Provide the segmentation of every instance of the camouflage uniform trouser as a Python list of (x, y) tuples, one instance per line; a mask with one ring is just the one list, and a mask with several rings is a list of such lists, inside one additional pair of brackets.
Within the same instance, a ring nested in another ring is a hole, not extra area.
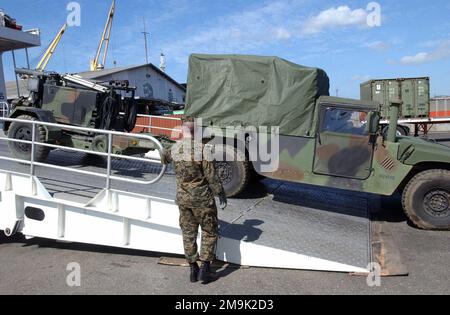
[[(214, 261), (216, 257), (216, 249), (218, 237), (218, 213), (216, 205), (214, 204), (209, 207), (188, 207), (180, 206), (180, 226), (182, 230), (184, 247), (186, 259), (190, 263), (196, 262), (200, 258), (201, 261)], [(202, 233), (201, 252), (199, 257), (197, 241), (199, 228), (200, 226), (202, 229)]]

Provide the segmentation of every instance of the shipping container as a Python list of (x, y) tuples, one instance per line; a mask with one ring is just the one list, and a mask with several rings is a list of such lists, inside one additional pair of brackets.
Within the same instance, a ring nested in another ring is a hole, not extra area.
[(438, 97), (431, 99), (431, 107), (430, 116), (433, 118), (446, 118), (450, 117), (450, 96), (445, 96), (443, 97)]
[(383, 119), (390, 119), (389, 108), (390, 101), (399, 100), (404, 101), (401, 110), (401, 118), (427, 118), (430, 114), (430, 80), (427, 76), (420, 78), (406, 78), (392, 79), (372, 80), (361, 84), (361, 100), (372, 100), (380, 103), (382, 106), (381, 110)]

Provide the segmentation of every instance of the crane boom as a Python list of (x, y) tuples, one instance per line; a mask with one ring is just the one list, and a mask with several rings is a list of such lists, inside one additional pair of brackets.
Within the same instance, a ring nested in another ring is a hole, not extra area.
[[(111, 7), (109, 11), (108, 17), (102, 36), (101, 40), (99, 44), (95, 58), (91, 61), (90, 68), (91, 71), (97, 71), (103, 69), (106, 62), (108, 51), (112, 28), (115, 11), (115, 0), (113, 0)], [(102, 63), (100, 63), (100, 58), (103, 47), (104, 49)]]
[(55, 37), (44, 54), (42, 58), (36, 68), (36, 70), (40, 71), (44, 71), (46, 67), (54, 53), (63, 35), (67, 29), (67, 23), (65, 23)]

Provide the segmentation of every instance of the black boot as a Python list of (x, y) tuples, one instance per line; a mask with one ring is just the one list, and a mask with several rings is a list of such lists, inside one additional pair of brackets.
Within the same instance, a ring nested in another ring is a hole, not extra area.
[(202, 282), (202, 284), (207, 284), (213, 282), (218, 279), (217, 278), (216, 275), (211, 271), (210, 262), (202, 262), (201, 268), (200, 271), (199, 278)]
[(193, 263), (191, 264), (190, 265), (190, 279), (191, 283), (195, 283), (198, 282), (199, 273), (200, 269), (197, 263)]

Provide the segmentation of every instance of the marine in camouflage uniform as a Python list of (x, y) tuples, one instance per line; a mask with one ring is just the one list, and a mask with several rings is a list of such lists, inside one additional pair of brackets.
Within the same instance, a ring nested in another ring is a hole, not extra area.
[[(218, 212), (215, 200), (216, 195), (221, 201), (221, 208), (226, 208), (226, 195), (220, 180), (218, 176), (213, 162), (204, 158), (205, 145), (201, 143), (196, 142), (191, 138), (185, 136), (183, 140), (176, 143), (170, 151), (166, 151), (162, 160), (166, 164), (174, 162), (177, 184), (177, 196), (176, 200), (180, 210), (180, 225), (183, 235), (183, 240), (186, 259), (194, 269), (191, 274), (191, 281), (195, 282), (197, 279), (195, 267), (199, 268), (196, 262), (200, 259), (207, 270), (209, 274), (209, 263), (215, 260), (216, 247), (218, 238)], [(201, 245), (201, 251), (199, 256), (197, 241), (199, 226), (202, 230)]]

